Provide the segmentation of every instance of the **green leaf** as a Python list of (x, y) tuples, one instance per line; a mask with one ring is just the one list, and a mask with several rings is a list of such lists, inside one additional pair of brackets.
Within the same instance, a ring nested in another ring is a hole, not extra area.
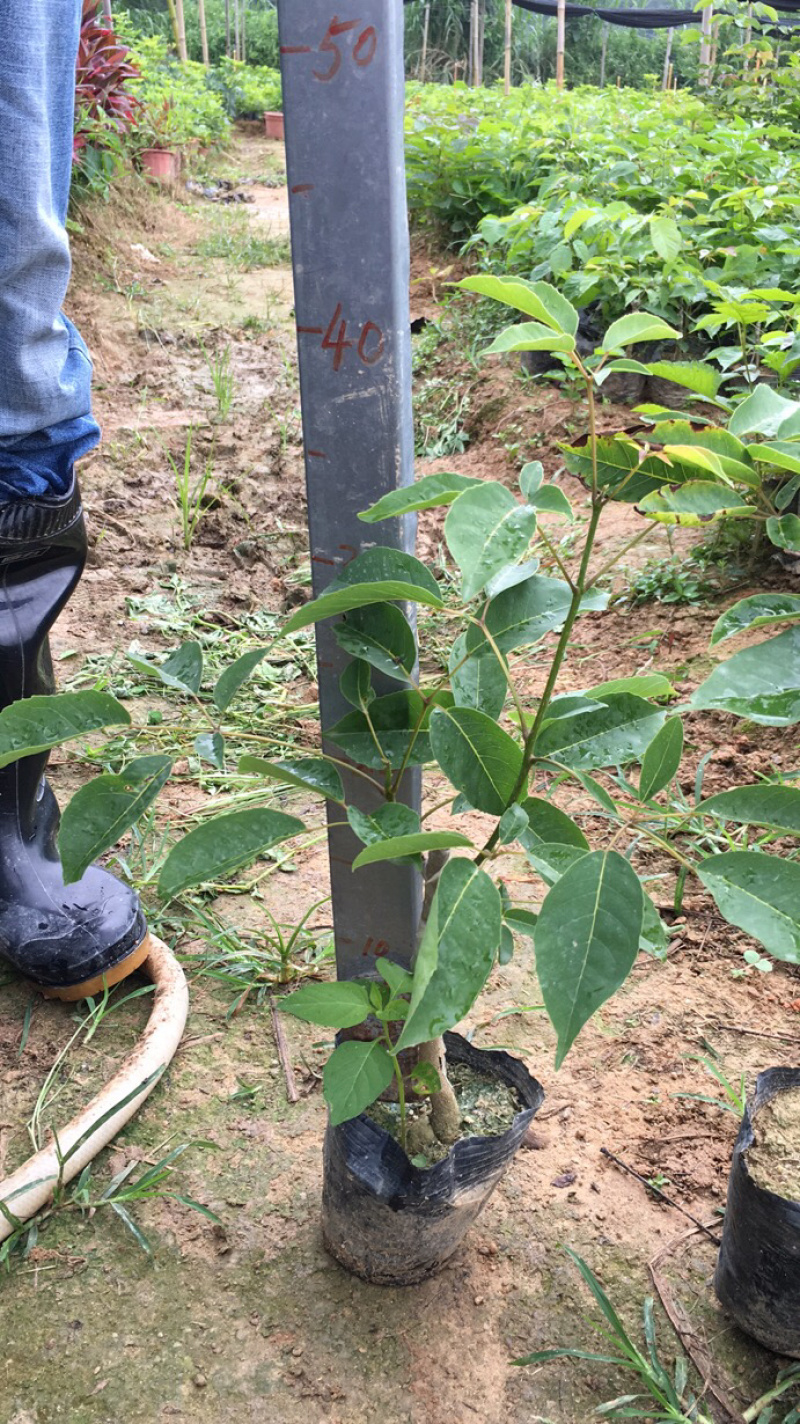
[(652, 216), (650, 220), (650, 235), (654, 250), (661, 259), (667, 263), (673, 262), (682, 249), (683, 243), (677, 223), (672, 215), (664, 214), (657, 216)]
[(162, 664), (152, 669), (165, 685), (195, 694), (199, 692), (202, 679), (203, 663), (203, 655), (199, 642), (189, 640), (182, 643)]
[(102, 774), (78, 789), (62, 815), (58, 840), (65, 885), (80, 880), (86, 869), (105, 851), (115, 844), (135, 823), (153, 802), (168, 779), (173, 764), (167, 756), (147, 756), (132, 761), (121, 774)]
[(388, 985), (394, 997), (410, 992), (413, 984), (413, 975), (406, 969), (385, 957), (380, 957), (375, 960), (375, 968)]
[[(659, 490), (673, 475), (665, 463), (657, 474), (648, 471), (657, 469), (652, 459), (644, 470), (640, 466), (640, 447), (625, 436), (613, 437), (599, 437), (596, 442), (598, 488), (610, 498), (635, 504), (645, 496)], [(561, 445), (567, 469), (591, 488), (593, 480), (593, 464), (589, 439), (576, 446)]]
[(462, 632), (454, 642), (449, 659), (451, 687), (456, 705), (476, 708), (495, 720), (499, 717), (506, 700), (507, 690), (507, 680), (506, 671), (489, 644), (485, 643), (477, 652), (467, 655), (467, 634)]
[(373, 1013), (367, 984), (355, 981), (338, 981), (333, 983), (308, 983), (281, 999), (278, 1006), (282, 1012), (290, 1014), (306, 1022), (337, 1029), (349, 1028), (362, 1023)]
[(671, 488), (665, 487), (649, 494), (638, 503), (640, 511), (659, 522), (691, 527), (718, 520), (724, 517), (751, 517), (753, 511), (744, 496), (729, 488), (709, 481), (698, 480), (685, 483)]
[(347, 806), (347, 817), (351, 827), (356, 835), (367, 847), (379, 842), (383, 843), (401, 836), (417, 835), (420, 831), (420, 813), (401, 802), (383, 802), (371, 813), (367, 813), (352, 805)]
[(518, 906), (510, 906), (504, 909), (504, 922), (515, 934), (522, 935), (534, 939), (535, 929), (538, 922), (538, 914), (526, 908)]
[(790, 963), (800, 964), (800, 864), (758, 851), (736, 851), (708, 857), (699, 864), (696, 874), (712, 895), (719, 910), (726, 920), (755, 938), (775, 957)]
[(721, 373), (705, 363), (697, 362), (656, 361), (650, 364), (649, 370), (651, 375), (663, 379), (690, 390), (708, 400), (715, 400), (722, 378)]
[(323, 1071), (323, 1094), (329, 1108), (331, 1125), (336, 1126), (357, 1116), (380, 1097), (394, 1078), (393, 1060), (380, 1041), (366, 1042), (348, 1041), (339, 1045), (328, 1060)]
[(710, 675), (689, 698), (689, 705), (695, 709), (713, 709), (735, 713), (763, 725), (788, 726), (800, 721), (800, 628), (794, 627), (764, 643), (744, 649), (716, 667)]
[(482, 275), (464, 279), (456, 285), (462, 288), (492, 298), (519, 311), (554, 330), (575, 336), (578, 326), (578, 314), (574, 307), (553, 287), (543, 282), (532, 282), (516, 277)]
[(570, 523), (574, 523), (575, 517), (572, 507), (567, 497), (559, 487), (554, 485), (547, 485), (529, 497), (529, 504), (537, 511), (553, 513), (566, 518)]
[(756, 461), (768, 464), (789, 473), (800, 474), (800, 447), (797, 443), (769, 442), (752, 444), (746, 447), (748, 455)]
[(225, 711), (238, 691), (270, 650), (271, 645), (255, 648), (242, 655), (220, 675), (213, 689), (212, 696), (215, 704), (220, 711)]
[(365, 662), (391, 678), (407, 682), (416, 662), (416, 645), (413, 631), (401, 610), (391, 603), (383, 603), (353, 610), (334, 628), (334, 635), (339, 645), (354, 658)]
[(539, 490), (542, 484), (544, 476), (543, 464), (539, 461), (530, 461), (523, 466), (519, 478), (519, 485), (524, 498), (528, 503), (532, 503), (532, 498)]
[(304, 830), (303, 823), (294, 817), (272, 810), (252, 809), (219, 816), (191, 830), (171, 850), (163, 866), (159, 881), (159, 893), (165, 898), (172, 898), (191, 886), (218, 880), (251, 863), (268, 848)]
[(605, 694), (604, 704), (593, 713), (583, 713), (549, 723), (539, 734), (536, 744), (536, 757), (549, 757), (576, 769), (589, 770), (611, 766), (620, 766), (639, 759), (664, 721), (666, 713), (643, 699), (629, 694)]
[(49, 749), (109, 725), (130, 725), (131, 719), (126, 709), (110, 694), (95, 691), (32, 696), (12, 703), (0, 712), (0, 768), (27, 756)]
[(484, 352), (485, 355), (530, 351), (543, 351), (569, 353), (575, 350), (575, 339), (572, 335), (554, 330), (550, 327), (538, 322), (521, 322), (508, 327), (498, 334)]
[[(483, 621), (501, 653), (505, 655), (519, 647), (535, 643), (549, 632), (561, 627), (565, 620), (572, 600), (572, 593), (568, 585), (562, 581), (533, 573), (521, 582), (503, 590), (488, 602), (483, 613)], [(467, 647), (473, 651), (489, 646), (479, 627), (472, 625), (467, 632)]]
[(453, 832), (420, 832), (374, 842), (361, 851), (353, 862), (353, 872), (366, 865), (424, 853), (434, 850), (457, 848), (472, 848), (472, 843), (468, 836)]
[(210, 763), (220, 770), (224, 770), (225, 760), (225, 741), (219, 730), (212, 732), (199, 734), (194, 740), (193, 746), (198, 757)]
[[(410, 765), (419, 765), (431, 760), (432, 755), (428, 730), (433, 706), (425, 706), (422, 695), (414, 689), (395, 693), (376, 699), (369, 708), (369, 722), (363, 712), (351, 712), (326, 733), (357, 764), (376, 769), (388, 765), (399, 768), (408, 752)], [(437, 693), (436, 702), (445, 704), (452, 699), (449, 694)], [(378, 740), (381, 751), (376, 747), (373, 731)]]
[(371, 671), (368, 663), (359, 659), (353, 659), (345, 667), (339, 681), (339, 688), (343, 698), (351, 705), (365, 712), (376, 696), (371, 684)]
[(748, 629), (800, 619), (800, 595), (777, 593), (767, 593), (754, 595), (739, 601), (726, 610), (716, 622), (710, 640), (712, 646), (730, 637), (735, 636)]
[(535, 936), (537, 974), (547, 1011), (558, 1037), (556, 1068), (560, 1066), (581, 1028), (601, 1005), (620, 987), (632, 969), (638, 950), (644, 908), (641, 884), (627, 860), (615, 851), (587, 853), (569, 869), (547, 894), (540, 911)]
[(800, 411), (800, 403), (794, 402), (779, 395), (767, 384), (758, 384), (753, 390), (736, 408), (728, 423), (728, 430), (736, 436), (758, 433), (768, 437), (776, 437), (788, 420)]
[(684, 734), (682, 721), (678, 716), (667, 720), (647, 747), (642, 757), (639, 791), (640, 800), (648, 801), (671, 782), (679, 767), (683, 749)]
[(526, 551), (536, 527), (536, 513), (528, 506), (519, 504), (505, 487), (492, 481), (462, 492), (451, 507), (445, 520), (444, 533), (450, 552), (462, 572), (462, 596), (466, 602), (476, 596), (490, 579), (508, 565), (517, 563)]
[(514, 804), (505, 811), (500, 819), (498, 826), (498, 845), (510, 844), (524, 833), (529, 831), (529, 821), (526, 812), (520, 804)]
[(800, 834), (800, 790), (781, 784), (758, 783), (753, 785), (741, 786), (717, 794), (701, 802), (696, 809), (697, 813), (703, 815), (711, 814), (738, 824), (750, 824), (795, 835)]
[(450, 709), (437, 709), (431, 718), (430, 737), (434, 757), (456, 790), (464, 794), (473, 808), (499, 816), (506, 810), (522, 766), (522, 750), (518, 743), (493, 720), (475, 709), (455, 707)]
[(675, 695), (675, 688), (664, 675), (654, 673), (629, 676), (611, 680), (593, 687), (588, 694), (589, 697), (602, 699), (608, 694), (628, 692), (644, 698), (665, 698)]
[(243, 773), (254, 773), (286, 785), (291, 785), (323, 796), (340, 804), (344, 804), (344, 793), (341, 778), (337, 768), (328, 761), (321, 758), (305, 758), (289, 759), (273, 763), (251, 755), (245, 755), (239, 759), (238, 770)]
[(366, 605), (389, 601), (405, 601), (422, 603), (428, 606), (437, 608), (442, 607), (442, 600), (417, 584), (393, 580), (382, 582), (356, 584), (325, 593), (298, 609), (283, 627), (282, 631), (284, 635), (331, 617)]
[(519, 838), (526, 850), (538, 844), (559, 844), (568, 845), (585, 850), (589, 850), (589, 844), (584, 834), (575, 822), (563, 811), (552, 803), (542, 798), (532, 796), (525, 799), (521, 804), (521, 808), (526, 814), (528, 821), (528, 828)]
[(609, 352), (623, 350), (628, 346), (640, 342), (660, 340), (667, 338), (680, 338), (680, 333), (670, 326), (660, 318), (645, 312), (631, 312), (620, 318), (611, 325), (606, 332), (600, 347), (602, 351)]
[(357, 516), (365, 523), (375, 523), (387, 518), (400, 516), (410, 512), (422, 510), (451, 503), (462, 491), (472, 485), (481, 483), (480, 479), (451, 472), (443, 472), (425, 476), (410, 485), (391, 491)]
[(454, 1026), (467, 1013), (491, 972), (501, 935), (502, 909), (499, 891), (489, 876), (469, 860), (459, 858), (448, 860), (442, 871), (415, 965), (414, 984), (408, 1018), (397, 1045), (398, 1050), (435, 1038)]
[(800, 553), (800, 517), (790, 513), (777, 517), (769, 517), (766, 522), (766, 531), (769, 539), (776, 547)]
[(622, 358), (613, 361), (593, 371), (593, 377), (596, 384), (601, 387), (609, 375), (619, 373), (631, 374), (650, 375), (651, 367), (638, 361), (627, 358)]

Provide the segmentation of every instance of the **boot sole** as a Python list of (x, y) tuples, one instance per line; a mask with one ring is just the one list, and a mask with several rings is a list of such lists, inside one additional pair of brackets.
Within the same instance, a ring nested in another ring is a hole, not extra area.
[(122, 960), (104, 973), (79, 984), (64, 986), (52, 986), (34, 985), (46, 998), (70, 1003), (94, 996), (124, 980), (142, 965), (151, 952), (151, 939), (148, 931), (145, 937), (135, 949)]

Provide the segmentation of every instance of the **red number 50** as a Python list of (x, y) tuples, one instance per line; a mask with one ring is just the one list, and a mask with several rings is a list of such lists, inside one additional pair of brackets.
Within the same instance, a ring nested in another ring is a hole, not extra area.
[[(313, 76), (324, 83), (333, 79), (340, 69), (342, 61), (341, 48), (333, 41), (338, 37), (357, 28), (359, 20), (340, 21), (335, 15), (320, 45), (320, 52), (330, 54), (332, 58), (329, 69), (323, 72), (313, 69)], [(371, 63), (377, 49), (377, 34), (374, 26), (368, 26), (361, 31), (356, 40), (352, 53), (352, 58), (358, 67), (365, 68)]]

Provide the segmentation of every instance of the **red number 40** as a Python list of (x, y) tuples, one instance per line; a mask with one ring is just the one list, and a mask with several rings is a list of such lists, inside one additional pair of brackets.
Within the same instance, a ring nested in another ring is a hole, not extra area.
[[(312, 70), (314, 77), (323, 82), (327, 82), (333, 79), (340, 69), (342, 61), (341, 48), (333, 41), (338, 37), (356, 29), (360, 22), (356, 20), (341, 21), (335, 15), (320, 45), (320, 52), (332, 55), (330, 67), (327, 71)], [(352, 58), (358, 67), (365, 68), (370, 64), (375, 55), (377, 44), (377, 34), (374, 26), (368, 26), (362, 30), (356, 39), (352, 52)]]
[(347, 338), (347, 323), (342, 317), (342, 304), (338, 303), (321, 343), (323, 349), (333, 351), (333, 368), (335, 372), (340, 370), (346, 350), (356, 345), (357, 354), (362, 363), (367, 366), (376, 364), (381, 358), (384, 348), (384, 336), (382, 331), (373, 321), (367, 321), (362, 327), (357, 343)]

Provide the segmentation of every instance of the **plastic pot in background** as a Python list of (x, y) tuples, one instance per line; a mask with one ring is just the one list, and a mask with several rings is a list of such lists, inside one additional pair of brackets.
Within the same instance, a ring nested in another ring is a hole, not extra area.
[(416, 1168), (393, 1137), (365, 1114), (336, 1127), (327, 1126), (324, 1151), (322, 1235), (327, 1249), (341, 1265), (372, 1284), (401, 1286), (416, 1283), (435, 1273), (453, 1254), (518, 1151), (525, 1132), (544, 1099), (544, 1091), (520, 1061), (503, 1052), (476, 1049), (457, 1034), (444, 1035), (448, 1064), (463, 1063), (514, 1088), (522, 1105), (509, 1128), (498, 1136), (461, 1138), (442, 1161), (427, 1169)]
[(285, 136), (284, 129), (284, 116), (282, 112), (278, 111), (265, 111), (264, 116), (266, 137), (269, 139), (275, 139), (283, 141)]
[(176, 151), (156, 148), (142, 150), (139, 155), (141, 166), (144, 172), (162, 182), (173, 182), (177, 179), (180, 168), (180, 156)]
[(759, 1074), (753, 1099), (746, 1109), (733, 1153), (721, 1248), (714, 1280), (717, 1296), (740, 1328), (770, 1350), (800, 1359), (800, 1203), (757, 1185), (750, 1174), (747, 1155), (757, 1138), (760, 1112), (773, 1098), (790, 1089), (800, 1089), (800, 1069), (774, 1068)]

